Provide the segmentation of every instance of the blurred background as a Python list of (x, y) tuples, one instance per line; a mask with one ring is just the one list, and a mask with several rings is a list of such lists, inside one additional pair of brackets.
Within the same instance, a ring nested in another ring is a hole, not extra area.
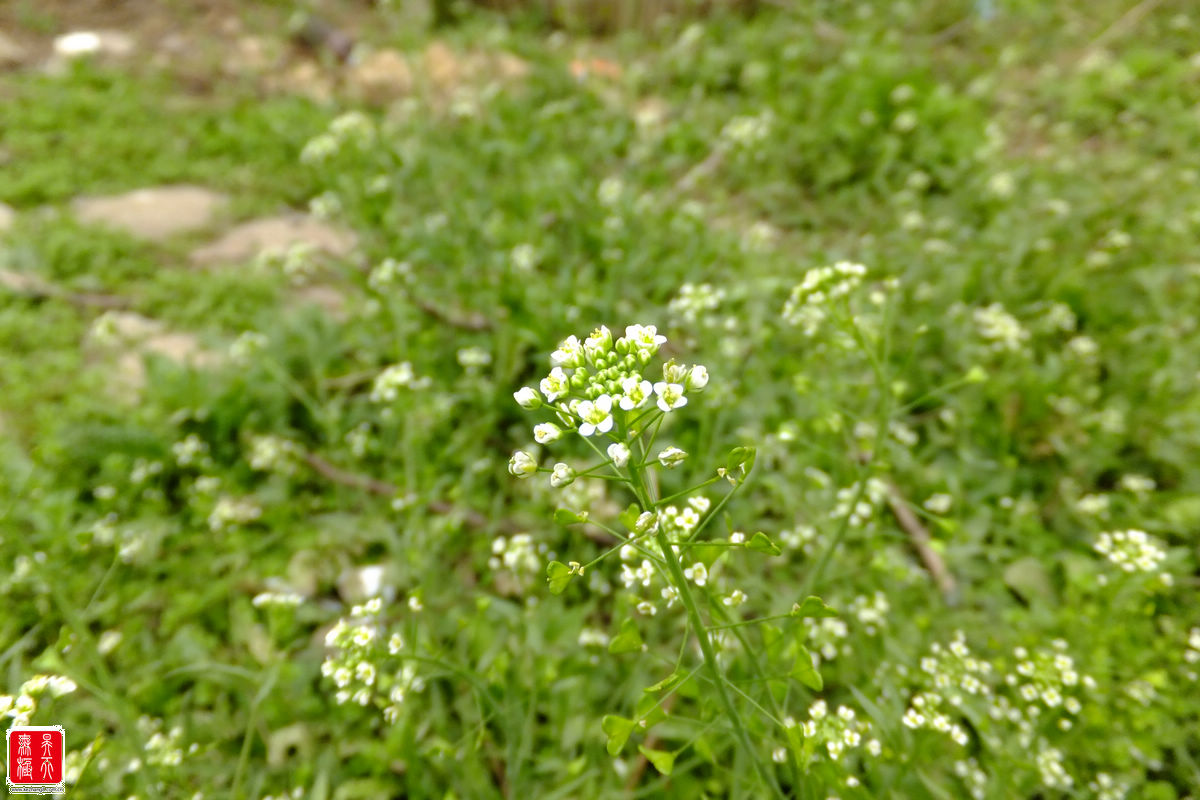
[[(547, 592), (546, 562), (595, 559), (615, 542), (606, 532), (555, 523), (558, 507), (614, 521), (632, 499), (613, 487), (514, 480), (505, 467), (513, 450), (583, 466), (591, 455), (574, 436), (542, 447), (512, 393), (543, 378), (558, 342), (601, 326), (657, 325), (668, 356), (707, 366), (712, 381), (660, 433), (690, 456), (663, 494), (703, 481), (736, 445), (759, 448), (753, 478), (710, 534), (764, 531), (780, 554), (712, 554), (706, 594), (747, 618), (780, 614), (815, 593), (840, 614), (722, 640), (722, 658), (745, 682), (754, 734), (792, 797), (1187, 799), (1200, 784), (1198, 552), (1200, 464), (1200, 12), (1185, 0), (805, 2), (770, 0), (380, 0), (0, 0), (0, 718), (7, 724), (66, 725), (69, 795), (92, 798), (457, 798), (758, 797), (750, 768), (721, 726), (702, 726), (712, 698), (702, 682), (653, 692), (680, 657), (680, 609), (624, 577), (618, 554), (558, 595)], [(666, 690), (672, 715), (610, 753), (604, 715), (631, 717)], [(784, 773), (790, 750), (782, 716), (808, 723), (803, 778)], [(607, 649), (629, 619), (647, 646), (640, 656)], [(822, 679), (796, 681), (790, 664), (811, 653)], [(364, 644), (338, 637), (372, 619)]]

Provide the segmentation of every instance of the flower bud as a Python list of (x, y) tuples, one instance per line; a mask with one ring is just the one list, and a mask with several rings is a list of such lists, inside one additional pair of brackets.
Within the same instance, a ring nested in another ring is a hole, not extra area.
[(562, 430), (556, 425), (552, 423), (542, 423), (535, 426), (533, 430), (535, 440), (540, 444), (547, 444), (556, 440), (562, 435)]
[(534, 410), (538, 408), (543, 404), (541, 399), (536, 390), (530, 387), (523, 387), (512, 395), (517, 403), (523, 408), (527, 410)]
[(617, 442), (610, 445), (607, 449), (607, 453), (610, 459), (612, 459), (614, 465), (619, 468), (625, 467), (628, 463), (630, 456), (630, 450), (625, 444)]
[(510, 459), (508, 467), (509, 473), (518, 478), (525, 478), (530, 476), (537, 471), (537, 464), (531, 455), (523, 451), (515, 451)]
[(683, 463), (687, 456), (686, 452), (676, 447), (668, 447), (659, 453), (658, 460), (664, 468), (671, 469), (676, 467)]
[(560, 462), (555, 464), (551, 477), (551, 486), (555, 488), (561, 488), (569, 485), (574, 482), (576, 475), (575, 470), (565, 463)]
[(672, 359), (664, 364), (663, 371), (664, 381), (669, 384), (683, 384), (687, 379), (689, 372), (688, 367), (678, 364)]

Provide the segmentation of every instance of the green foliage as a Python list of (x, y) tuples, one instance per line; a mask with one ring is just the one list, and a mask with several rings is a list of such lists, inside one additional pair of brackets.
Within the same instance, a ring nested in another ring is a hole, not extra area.
[[(525, 78), (476, 77), (445, 93), (426, 87), (388, 110), (326, 105), (219, 80), (214, 97), (189, 92), (167, 71), (124, 72), (80, 63), (61, 75), (0, 75), (0, 198), (20, 213), (0, 242), (0, 269), (53, 285), (51, 295), (0, 284), (0, 675), (0, 714), (67, 727), (77, 794), (89, 797), (762, 797), (750, 758), (763, 762), (784, 795), (806, 798), (1185, 798), (1199, 785), (1197, 539), (1200, 529), (1200, 284), (1193, 250), (1200, 225), (1193, 9), (1166, 2), (1104, 34), (1130, 4), (1005, 3), (984, 23), (966, 2), (796, 4), (589, 44), (623, 67), (622, 77), (574, 79), (566, 66), (583, 44), (482, 17), (449, 36), (451, 50), (509, 50), (528, 61)], [(511, 393), (542, 378), (546, 357), (568, 332), (656, 323), (678, 363), (706, 363), (712, 384), (659, 428), (647, 464), (669, 446), (688, 454), (674, 469), (656, 469), (654, 495), (704, 524), (679, 550), (701, 619), (753, 748), (738, 746), (683, 609), (654, 569), (636, 577), (640, 503), (573, 430), (541, 443)], [(316, 202), (360, 240), (352, 258), (311, 262), (303, 279), (344, 295), (340, 316), (296, 303), (294, 276), (267, 264), (204, 271), (186, 267), (195, 236), (148, 244), (73, 221), (70, 198), (186, 180), (231, 193), (236, 218)], [(157, 351), (99, 347), (105, 317), (94, 296), (112, 297), (213, 356), (191, 367)], [(520, 448), (548, 473), (557, 459), (575, 472), (568, 485), (512, 479), (503, 463)]]

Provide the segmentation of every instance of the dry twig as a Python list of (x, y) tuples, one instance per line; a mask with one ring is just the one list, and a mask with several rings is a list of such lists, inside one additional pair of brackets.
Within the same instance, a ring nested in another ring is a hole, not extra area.
[(895, 483), (888, 481), (888, 503), (901, 528), (908, 534), (920, 559), (938, 587), (947, 603), (953, 605), (957, 603), (958, 591), (956, 583), (939, 554), (932, 548), (930, 534), (913, 511)]

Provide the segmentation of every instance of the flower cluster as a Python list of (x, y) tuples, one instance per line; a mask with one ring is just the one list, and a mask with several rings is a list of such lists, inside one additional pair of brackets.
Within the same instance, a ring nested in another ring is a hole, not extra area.
[(932, 645), (928, 656), (921, 659), (920, 670), (927, 675), (927, 690), (915, 694), (902, 720), (907, 727), (914, 729), (927, 728), (947, 735), (956, 743), (963, 747), (970, 741), (966, 729), (953, 719), (967, 696), (991, 697), (992, 690), (987, 680), (994, 668), (990, 662), (974, 657), (969, 650), (962, 632), (958, 632), (950, 644), (944, 647), (937, 642)]
[[(1184, 651), (1184, 662), (1190, 665), (1200, 664), (1200, 627), (1190, 629), (1186, 648)], [(1195, 681), (1197, 678), (1197, 673), (1193, 671), (1189, 671), (1186, 676), (1191, 680)]]
[(795, 286), (784, 306), (782, 316), (787, 323), (801, 327), (806, 336), (815, 336), (828, 315), (828, 303), (848, 296), (861, 285), (867, 271), (864, 265), (848, 262), (839, 262), (833, 265), (808, 270), (800, 284)]
[(403, 703), (410, 692), (418, 693), (424, 690), (424, 682), (410, 661), (395, 669), (386, 669), (389, 660), (401, 655), (405, 647), (404, 639), (397, 633), (387, 634), (380, 619), (383, 608), (382, 600), (376, 597), (353, 607), (349, 618), (339, 620), (325, 636), (325, 645), (335, 651), (322, 663), (321, 674), (332, 680), (338, 688), (335, 697), (339, 704), (352, 702), (362, 706), (375, 705), (382, 708), (385, 720), (393, 724), (403, 713)]
[[(882, 750), (882, 744), (878, 739), (870, 738), (871, 732), (870, 725), (858, 719), (854, 709), (844, 705), (838, 706), (835, 713), (830, 713), (825, 699), (817, 699), (808, 710), (808, 719), (799, 724), (805, 741), (813, 743), (814, 748), (823, 748), (831, 760), (838, 761), (848, 752), (863, 747), (871, 756), (878, 756)], [(794, 728), (798, 723), (790, 717), (784, 719), (784, 727)]]
[(988, 341), (993, 350), (1013, 352), (1019, 351), (1024, 343), (1029, 338), (1029, 334), (1015, 317), (1008, 313), (1000, 303), (993, 304), (976, 309), (973, 314), (974, 321), (981, 337)]
[(250, 500), (246, 498), (235, 498), (223, 495), (216, 503), (208, 517), (208, 522), (211, 532), (218, 533), (239, 526), (244, 526), (258, 519), (261, 515), (261, 508)]
[(1110, 562), (1126, 572), (1156, 572), (1166, 557), (1166, 550), (1144, 531), (1132, 529), (1130, 530), (1100, 533), (1093, 545), (1094, 550), (1107, 558)]
[(721, 141), (731, 146), (749, 149), (756, 147), (768, 138), (774, 121), (773, 114), (768, 110), (754, 116), (745, 115), (734, 117), (727, 122), (723, 128), (720, 135)]
[(830, 515), (835, 519), (846, 519), (850, 527), (860, 527), (869, 522), (887, 499), (889, 491), (886, 483), (878, 478), (868, 478), (864, 486), (857, 482), (838, 490), (836, 494), (837, 503)]
[(11, 695), (0, 695), (0, 720), (11, 718), (11, 726), (27, 726), (37, 706), (37, 698), (44, 694), (57, 697), (74, 692), (77, 686), (73, 680), (62, 676), (46, 674), (39, 674), (24, 682), (15, 696)]
[(668, 310), (674, 319), (685, 324), (693, 324), (716, 310), (725, 296), (724, 289), (714, 288), (711, 284), (705, 283), (697, 284), (685, 283), (680, 287), (677, 296), (668, 303)]
[(246, 459), (253, 470), (264, 472), (271, 472), (287, 475), (292, 474), (296, 468), (296, 459), (300, 450), (295, 443), (281, 437), (269, 435), (255, 436), (250, 439), (250, 451)]
[(252, 604), (258, 608), (268, 607), (295, 608), (303, 603), (303, 597), (295, 592), (268, 592), (258, 593), (252, 600)]
[[(144, 716), (138, 719), (137, 727), (142, 736), (146, 738), (144, 748), (145, 762), (151, 765), (163, 767), (179, 766), (182, 762), (184, 753), (181, 743), (183, 736), (183, 727), (174, 726), (164, 733), (162, 720)], [(191, 748), (199, 749), (194, 743)]]
[[(1095, 685), (1089, 676), (1079, 674), (1071, 657), (1066, 652), (1067, 643), (1058, 638), (1052, 642), (1052, 650), (1038, 650), (1031, 653), (1024, 647), (1015, 648), (1013, 655), (1016, 661), (1015, 671), (1005, 675), (1005, 683), (1026, 704), (1023, 717), (1034, 721), (1046, 713), (1058, 716), (1058, 727), (1064, 731), (1073, 727), (1072, 716), (1081, 712), (1082, 704), (1078, 696), (1081, 687), (1085, 688)], [(1003, 715), (1017, 722), (1019, 709), (1003, 697), (999, 697), (990, 712), (995, 719)], [(1028, 728), (1022, 731), (1028, 739)]]
[(301, 164), (312, 165), (323, 163), (339, 152), (348, 143), (363, 144), (374, 136), (375, 126), (368, 116), (358, 111), (351, 111), (336, 118), (331, 122), (328, 131), (317, 136), (307, 142), (301, 152), (300, 157)]
[[(707, 386), (709, 378), (704, 365), (684, 366), (670, 360), (662, 366), (662, 380), (653, 383), (641, 373), (667, 339), (653, 326), (634, 325), (626, 327), (624, 336), (615, 340), (607, 326), (598, 328), (582, 342), (575, 336), (567, 337), (551, 355), (552, 371), (539, 383), (539, 389), (524, 387), (513, 394), (517, 403), (529, 411), (546, 406), (555, 410), (557, 422), (541, 423), (534, 427), (534, 439), (543, 445), (555, 441), (568, 431), (578, 432), (582, 437), (607, 436), (614, 441), (606, 450), (613, 464), (623, 468), (630, 459), (630, 450), (621, 440), (622, 435), (651, 417), (656, 407), (663, 415), (688, 404), (688, 392), (700, 392)], [(518, 450), (509, 461), (509, 473), (521, 479), (538, 471), (537, 461), (529, 454)], [(566, 463), (557, 463), (551, 471), (551, 484), (557, 488), (571, 484), (577, 475)], [(668, 448), (659, 454), (659, 461), (667, 467), (677, 465), (687, 455), (677, 448)]]
[(1107, 773), (1097, 773), (1095, 780), (1088, 782), (1088, 787), (1096, 796), (1096, 800), (1124, 800), (1127, 796), (1129, 788), (1128, 784), (1118, 780)]
[(427, 377), (417, 378), (411, 363), (406, 361), (386, 367), (374, 380), (370, 397), (371, 401), (381, 403), (394, 403), (398, 397), (401, 389), (419, 389), (426, 388), (431, 380)]
[(413, 279), (413, 271), (411, 265), (407, 262), (399, 262), (392, 258), (386, 258), (376, 267), (372, 270), (368, 278), (368, 285), (376, 291), (382, 292), (396, 285), (411, 283)]

